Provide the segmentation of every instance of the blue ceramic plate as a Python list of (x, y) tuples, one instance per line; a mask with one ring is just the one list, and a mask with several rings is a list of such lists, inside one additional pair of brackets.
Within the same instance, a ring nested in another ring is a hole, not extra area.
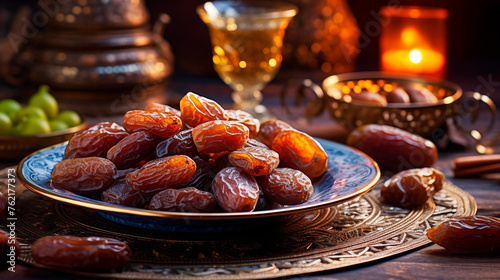
[(374, 187), (380, 177), (380, 171), (377, 164), (365, 154), (352, 148), (333, 142), (317, 139), (329, 156), (327, 172), (313, 182), (315, 190), (311, 199), (305, 203), (276, 209), (260, 211), (235, 213), (185, 213), (149, 210), (112, 204), (75, 194), (60, 188), (51, 186), (50, 178), (53, 167), (63, 159), (66, 143), (59, 144), (36, 152), (26, 157), (18, 166), (18, 173), (19, 179), (29, 190), (52, 199), (94, 210), (107, 219), (112, 221), (131, 226), (151, 229), (184, 232), (211, 232), (241, 230), (265, 224), (276, 217), (306, 212), (332, 206), (357, 197), (367, 192)]

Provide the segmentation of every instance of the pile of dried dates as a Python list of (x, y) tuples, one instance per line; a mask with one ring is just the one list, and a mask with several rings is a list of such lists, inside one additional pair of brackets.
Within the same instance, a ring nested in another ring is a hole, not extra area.
[(66, 147), (64, 160), (54, 166), (50, 184), (81, 195), (98, 195), (105, 202), (133, 207), (180, 212), (243, 212), (304, 203), (312, 196), (314, 188), (311, 180), (323, 174), (327, 168), (328, 157), (321, 145), (310, 136), (294, 129), (287, 123), (277, 120), (268, 121), (261, 124), (248, 113), (238, 110), (226, 110), (213, 100), (189, 92), (180, 100), (180, 111), (169, 106), (155, 103), (149, 105), (143, 110), (131, 110), (124, 115), (122, 125), (107, 122), (99, 123), (74, 135)]
[(404, 104), (416, 103), (423, 104), (434, 104), (438, 103), (439, 99), (430, 91), (426, 88), (420, 85), (411, 85), (413, 86), (397, 87), (389, 91), (372, 92), (367, 90), (363, 90), (359, 92), (353, 92), (349, 93), (354, 103), (366, 104), (378, 106), (386, 106), (391, 103)]

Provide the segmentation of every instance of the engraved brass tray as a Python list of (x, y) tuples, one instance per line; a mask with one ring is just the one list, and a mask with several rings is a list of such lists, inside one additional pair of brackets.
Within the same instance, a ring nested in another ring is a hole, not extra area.
[[(253, 279), (272, 278), (345, 268), (407, 252), (430, 243), (425, 234), (427, 228), (436, 226), (452, 217), (472, 215), (477, 211), (474, 198), (447, 180), (443, 189), (434, 196), (434, 202), (429, 200), (423, 207), (407, 210), (382, 204), (379, 199), (379, 184), (370, 192), (362, 196), (335, 206), (284, 217), (264, 229), (227, 233), (182, 233), (158, 231), (132, 227), (110, 222), (89, 209), (56, 201), (30, 192), (18, 183), (16, 187), (16, 225), (17, 237), (21, 243), (20, 262), (40, 268), (51, 269), (35, 262), (30, 255), (30, 246), (38, 238), (49, 235), (104, 236), (120, 239), (128, 243), (133, 252), (131, 260), (124, 268), (106, 273), (96, 273), (65, 271), (70, 279), (74, 275), (114, 279)], [(0, 171), (0, 190), (5, 191), (7, 182), (7, 169)], [(7, 229), (4, 222), (0, 228)]]

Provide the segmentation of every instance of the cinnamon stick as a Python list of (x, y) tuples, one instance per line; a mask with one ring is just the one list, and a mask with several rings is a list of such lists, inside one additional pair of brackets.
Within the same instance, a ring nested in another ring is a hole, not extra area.
[(500, 171), (500, 163), (495, 163), (493, 164), (489, 164), (464, 168), (458, 169), (456, 168), (452, 171), (454, 171), (454, 176), (457, 177), (464, 177), (475, 176), (493, 173), (499, 173)]
[(455, 169), (465, 169), (473, 167), (483, 166), (495, 164), (500, 163), (500, 154), (493, 154), (491, 155), (482, 155), (472, 156), (460, 157), (455, 159), (454, 162)]

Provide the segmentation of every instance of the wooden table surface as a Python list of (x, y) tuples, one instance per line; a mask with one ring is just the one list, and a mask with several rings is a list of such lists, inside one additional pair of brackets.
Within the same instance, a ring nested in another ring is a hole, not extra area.
[[(500, 279), (500, 255), (463, 255), (450, 253), (435, 244), (379, 261), (344, 269), (286, 277), (286, 279)], [(448, 179), (462, 189), (470, 193), (476, 200), (478, 208), (477, 214), (489, 216), (500, 217), (500, 183), (497, 179), (477, 178), (454, 178), (451, 169), (453, 159), (460, 156), (476, 154), (471, 148), (452, 151), (440, 151), (437, 165), (442, 169)], [(170, 90), (178, 94), (184, 94), (186, 90), (198, 91), (201, 95), (213, 96), (222, 103), (230, 101), (230, 91), (219, 81), (207, 84), (208, 79), (200, 85), (197, 81), (185, 77), (171, 83)], [(0, 279), (81, 279), (70, 275), (29, 267), (21, 263), (16, 263), (16, 273), (5, 270), (0, 271)], [(264, 90), (266, 102), (277, 102), (277, 94), (266, 94), (266, 90), (274, 90), (279, 86), (280, 80)], [(0, 162), (2, 168), (17, 163), (13, 162)]]

